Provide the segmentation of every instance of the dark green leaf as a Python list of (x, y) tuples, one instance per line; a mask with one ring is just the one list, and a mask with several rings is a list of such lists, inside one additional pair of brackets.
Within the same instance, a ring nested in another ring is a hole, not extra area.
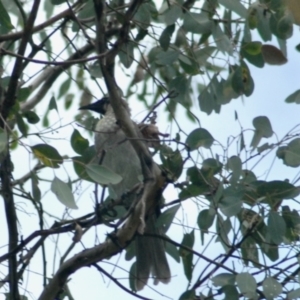
[(23, 88), (22, 88), (18, 90), (17, 95), (17, 100), (20, 102), (22, 102), (26, 100), (30, 94), (31, 92), (31, 88), (27, 87)]
[(22, 134), (22, 135), (27, 136), (28, 131), (28, 127), (25, 123), (21, 115), (20, 114), (16, 114), (16, 119), (18, 128)]
[(195, 295), (195, 290), (193, 289), (194, 290), (189, 290), (184, 292), (180, 297), (179, 300), (195, 300), (196, 294)]
[(170, 43), (170, 41), (174, 32), (175, 28), (175, 25), (169, 25), (171, 26), (167, 26), (163, 31), (159, 39), (160, 46), (161, 46), (164, 51), (168, 50)]
[(124, 66), (125, 68), (129, 68), (133, 62), (134, 58), (134, 48), (135, 44), (133, 42), (129, 41), (127, 43), (123, 44), (118, 54), (121, 62)]
[(300, 104), (300, 89), (296, 91), (290, 95), (285, 99), (285, 102), (290, 103), (296, 102), (294, 103), (299, 104)]
[(78, 208), (75, 202), (74, 196), (68, 184), (60, 180), (59, 178), (55, 177), (51, 185), (51, 190), (57, 197), (59, 201), (67, 207), (71, 209), (78, 209)]
[(13, 29), (14, 27), (11, 22), (10, 16), (9, 15), (2, 2), (1, 0), (0, 3), (0, 25), (4, 27), (9, 30)]
[(89, 141), (81, 136), (81, 135), (77, 129), (74, 129), (74, 130), (71, 137), (71, 145), (74, 151), (79, 154), (83, 154), (87, 147), (89, 147)]
[(202, 128), (199, 128), (194, 130), (187, 136), (186, 143), (189, 147), (191, 151), (198, 149), (200, 147), (204, 147), (208, 149), (211, 147), (214, 141), (214, 139), (212, 136), (206, 129)]
[(31, 148), (35, 156), (45, 165), (54, 168), (59, 168), (59, 164), (63, 163), (63, 159), (56, 149), (53, 147), (49, 145), (45, 144), (37, 144)]
[(39, 122), (40, 120), (40, 119), (36, 113), (32, 111), (26, 111), (23, 113), (23, 117), (25, 117), (27, 119), (28, 123), (33, 124), (35, 124)]
[(222, 300), (238, 300), (239, 298), (239, 294), (236, 287), (231, 285), (225, 285), (227, 286), (223, 286), (222, 289), (223, 293), (225, 294), (225, 298)]
[(202, 231), (206, 233), (208, 232), (208, 230), (213, 224), (215, 216), (215, 214), (213, 210), (205, 209), (199, 213), (197, 222), (200, 229)]
[(53, 110), (54, 108), (58, 113), (58, 110), (55, 97), (53, 96), (52, 96), (49, 102), (48, 110), (49, 108), (49, 110)]
[(171, 148), (166, 145), (162, 145), (161, 148), (160, 153), (160, 157), (162, 161), (163, 165), (163, 167), (167, 172), (168, 178), (175, 181), (179, 178), (182, 172), (183, 166), (183, 160), (179, 150), (177, 150), (173, 151), (172, 148)]

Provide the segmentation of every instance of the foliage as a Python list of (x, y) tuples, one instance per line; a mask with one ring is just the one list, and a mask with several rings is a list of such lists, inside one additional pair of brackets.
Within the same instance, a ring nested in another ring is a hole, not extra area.
[[(276, 152), (276, 160), (286, 167), (300, 168), (300, 146), (299, 131), (293, 129), (281, 139), (277, 138), (268, 116), (261, 115), (254, 118), (249, 140), (249, 130), (243, 129), (237, 112), (235, 117), (240, 129), (238, 136), (228, 132), (228, 144), (222, 145), (210, 132), (210, 128), (203, 128), (198, 117), (200, 111), (208, 115), (221, 112), (221, 108), (239, 97), (247, 101), (255, 89), (255, 80), (250, 73), (253, 68), (264, 68), (267, 63), (278, 68), (287, 62), (288, 39), (294, 35), (295, 24), (299, 24), (299, 2), (291, 0), (263, 0), (255, 1), (221, 0), (191, 1), (113, 0), (107, 1), (93, 0), (77, 1), (59, 0), (27, 2), (0, 0), (1, 77), (0, 162), (1, 193), (4, 205), (3, 214), (6, 218), (7, 240), (2, 239), (2, 257), (2, 286), (6, 299), (27, 299), (38, 297), (38, 292), (22, 288), (24, 275), (31, 284), (30, 264), (40, 252), (38, 269), (41, 293), (38, 299), (74, 299), (68, 285), (73, 272), (80, 273), (83, 266), (92, 266), (134, 297), (133, 273), (134, 265), (126, 272), (127, 283), (122, 282), (98, 262), (111, 259), (126, 247), (126, 261), (135, 256), (131, 241), (139, 226), (140, 218), (135, 219), (133, 211), (124, 209), (124, 199), (113, 201), (106, 197), (106, 185), (120, 182), (123, 178), (95, 162), (95, 152), (91, 138), (96, 120), (90, 113), (74, 111), (102, 95), (122, 95), (132, 105), (141, 104), (149, 111), (146, 122), (153, 124), (156, 120), (156, 110), (162, 114), (170, 129), (156, 145), (153, 158), (159, 164), (175, 193), (164, 192), (165, 203), (161, 205), (162, 213), (156, 222), (167, 233), (159, 237), (165, 240), (167, 253), (171, 256), (171, 269), (178, 263), (182, 264), (180, 276), (186, 280), (178, 292), (177, 299), (237, 299), (245, 297), (251, 299), (300, 298), (298, 253), (300, 220), (298, 198), (300, 191), (297, 179), (285, 178), (275, 173), (272, 180), (262, 179), (256, 168), (264, 159)], [(85, 239), (94, 228), (112, 232), (107, 236)], [(192, 207), (197, 209), (196, 226), (189, 226), (195, 221), (181, 217)], [(284, 100), (291, 105), (300, 104), (298, 89)], [(63, 244), (59, 238), (66, 232), (74, 232), (73, 241), (67, 239)], [(26, 229), (27, 213), (35, 227)], [(214, 257), (209, 251), (217, 246), (219, 255)], [(86, 188), (94, 188), (91, 202)], [(57, 238), (52, 249), (48, 248), (52, 241), (51, 236)], [(60, 261), (58, 265), (54, 253), (59, 253)], [(52, 256), (50, 272), (46, 264)], [(182, 224), (179, 235), (177, 224)], [(185, 124), (194, 124), (192, 130)], [(85, 203), (79, 200), (80, 196), (85, 198)], [(172, 228), (176, 228), (176, 235), (172, 234)]]

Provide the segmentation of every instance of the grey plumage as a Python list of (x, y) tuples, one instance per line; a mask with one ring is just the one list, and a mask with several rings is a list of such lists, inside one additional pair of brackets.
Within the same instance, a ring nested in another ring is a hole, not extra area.
[[(114, 172), (118, 174), (123, 178), (121, 182), (117, 184), (108, 186), (111, 198), (115, 199), (119, 198), (125, 193), (131, 190), (134, 186), (140, 182), (142, 176), (142, 172), (139, 158), (131, 144), (126, 138), (124, 133), (117, 123), (113, 109), (109, 103), (109, 99), (105, 97), (101, 100), (89, 105), (81, 107), (80, 109), (89, 109), (104, 115), (97, 124), (95, 130), (95, 146), (99, 161), (102, 157), (102, 164)], [(159, 282), (166, 283), (170, 282), (170, 271), (165, 252), (164, 242), (157, 238), (138, 235), (135, 240), (136, 254), (136, 277), (135, 284), (137, 290), (141, 290), (147, 283), (148, 279), (151, 273), (154, 279), (154, 284), (158, 284)], [(146, 221), (145, 233), (158, 234), (163, 233), (155, 226), (156, 217), (153, 213)], [(129, 113), (128, 104), (123, 100), (123, 104)]]

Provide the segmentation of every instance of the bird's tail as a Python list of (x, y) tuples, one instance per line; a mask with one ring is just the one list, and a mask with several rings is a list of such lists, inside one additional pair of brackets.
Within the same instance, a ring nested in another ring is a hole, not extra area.
[[(142, 289), (147, 283), (150, 273), (153, 276), (155, 285), (161, 282), (166, 284), (170, 281), (171, 275), (169, 265), (166, 257), (164, 241), (157, 237), (152, 237), (148, 236), (138, 235), (135, 240), (136, 254), (136, 275), (135, 286), (138, 291)], [(162, 234), (161, 230), (155, 227), (156, 216), (152, 215), (147, 219), (145, 233), (152, 234)]]

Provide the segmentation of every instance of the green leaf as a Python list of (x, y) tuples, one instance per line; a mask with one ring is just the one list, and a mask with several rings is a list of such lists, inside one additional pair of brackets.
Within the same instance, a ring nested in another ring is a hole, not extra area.
[(286, 165), (293, 167), (298, 167), (300, 164), (300, 138), (295, 138), (297, 139), (292, 140), (287, 146), (284, 151), (284, 161)]
[(300, 89), (299, 89), (293, 93), (286, 98), (285, 101), (287, 103), (291, 103), (295, 102), (296, 104), (300, 104)]
[(263, 137), (268, 138), (270, 138), (273, 134), (273, 132), (271, 124), (268, 118), (269, 117), (264, 116), (260, 116), (253, 119), (253, 124), (254, 128), (262, 133)]
[(284, 10), (286, 11), (283, 14), (281, 11), (276, 13), (271, 14), (270, 23), (270, 27), (273, 33), (279, 38), (283, 40), (286, 40), (290, 38), (293, 34), (293, 18), (291, 14), (290, 14), (288, 10)]
[(28, 132), (28, 128), (27, 123), (26, 125), (21, 115), (20, 114), (16, 114), (16, 119), (18, 128), (22, 134), (22, 135), (27, 136)]
[(225, 294), (225, 298), (222, 300), (238, 300), (239, 298), (239, 294), (236, 287), (231, 285), (225, 285), (227, 286), (223, 286), (222, 289), (223, 293)]
[(238, 287), (243, 295), (246, 297), (251, 299), (251, 298), (255, 299), (256, 297), (256, 291), (257, 285), (255, 280), (253, 276), (248, 273), (241, 273), (236, 276), (236, 280)]
[(134, 59), (134, 48), (135, 44), (131, 41), (126, 42), (128, 43), (123, 44), (118, 54), (119, 57), (121, 62), (124, 66), (125, 68), (129, 68), (132, 64)]
[(172, 223), (178, 210), (180, 206), (180, 204), (173, 206), (166, 210), (161, 214), (159, 216), (156, 222), (155, 226), (158, 228), (163, 228), (164, 232), (168, 232), (167, 231)]
[(67, 207), (71, 209), (78, 209), (78, 208), (75, 202), (74, 196), (68, 184), (59, 179), (60, 178), (55, 177), (51, 185), (51, 190), (56, 196), (59, 201)]
[(36, 113), (32, 111), (26, 111), (23, 113), (23, 117), (25, 117), (27, 119), (28, 123), (33, 124), (35, 124), (39, 122), (40, 120), (40, 119)]
[(208, 15), (204, 13), (192, 13), (188, 11), (186, 11), (184, 15), (183, 29), (188, 32), (202, 34), (206, 34), (211, 33), (211, 30), (214, 24), (208, 17)]
[(273, 180), (275, 181), (264, 182), (258, 185), (257, 190), (259, 197), (273, 197), (279, 199), (291, 199), (297, 197), (299, 194), (299, 189), (290, 183), (285, 181)]
[(207, 86), (200, 94), (198, 97), (199, 105), (201, 110), (209, 115), (211, 114), (213, 110), (215, 105), (213, 95), (209, 92)]
[(90, 164), (85, 166), (86, 171), (90, 178), (91, 178), (96, 182), (103, 185), (112, 184), (117, 184), (121, 182), (122, 178), (121, 176), (115, 173), (104, 166), (95, 164)]
[(212, 34), (215, 42), (217, 46), (217, 49), (224, 53), (226, 52), (230, 55), (233, 55), (233, 46), (229, 38), (222, 30), (218, 23), (214, 23), (213, 29), (212, 30)]
[(247, 16), (247, 10), (242, 4), (239, 0), (218, 0), (219, 4), (223, 5), (223, 6), (231, 11), (233, 11), (243, 18), (246, 18)]
[(87, 147), (89, 147), (89, 141), (81, 136), (81, 135), (77, 129), (74, 129), (74, 130), (71, 137), (71, 145), (74, 151), (79, 154), (83, 154)]
[(179, 300), (194, 300), (196, 296), (194, 288), (193, 290), (189, 290), (184, 292), (180, 297)]
[(287, 297), (288, 300), (299, 299), (300, 297), (300, 288), (296, 288), (298, 289), (293, 290), (290, 292), (288, 292)]
[(24, 87), (26, 88), (22, 88), (18, 90), (17, 95), (17, 100), (20, 102), (22, 102), (26, 100), (31, 93), (31, 88), (29, 87)]
[[(193, 254), (192, 252), (187, 250), (187, 249), (180, 248), (179, 253), (182, 259), (183, 263), (184, 271), (185, 275), (189, 282), (190, 282), (192, 278), (193, 266)], [(183, 240), (181, 244), (182, 245), (191, 249), (193, 248), (194, 242), (194, 231), (189, 232), (191, 233), (184, 234)]]
[(151, 7), (151, 3), (142, 3), (144, 4), (140, 5), (137, 11), (134, 15), (133, 21), (135, 21), (138, 26), (144, 29), (146, 29), (149, 27), (151, 20), (151, 11), (153, 8)]
[(208, 233), (208, 230), (213, 224), (215, 216), (215, 214), (213, 210), (205, 209), (201, 211), (198, 216), (197, 222), (200, 229), (202, 231), (206, 233)]
[(263, 282), (263, 293), (267, 300), (272, 300), (277, 297), (282, 293), (282, 286), (278, 281), (271, 277), (267, 277)]
[(222, 287), (226, 285), (234, 285), (235, 283), (235, 275), (228, 273), (221, 273), (211, 278), (211, 280), (214, 286), (218, 287)]
[(164, 16), (164, 20), (167, 26), (172, 25), (176, 22), (178, 18), (180, 18), (182, 14), (182, 10), (180, 6), (176, 3), (175, 4), (170, 6), (164, 13), (163, 16)]
[(228, 217), (235, 216), (239, 213), (242, 207), (243, 202), (241, 201), (240, 197), (227, 196), (222, 198), (219, 203), (219, 206), (223, 214)]
[(36, 201), (40, 201), (41, 199), (41, 192), (38, 186), (38, 180), (36, 175), (34, 173), (31, 178), (31, 182), (32, 194), (34, 200)]
[(241, 159), (237, 156), (233, 156), (228, 159), (227, 166), (229, 169), (233, 171), (231, 176), (230, 181), (232, 184), (236, 183), (239, 179), (241, 175), (242, 171), (242, 164)]
[(274, 211), (271, 211), (268, 218), (268, 230), (270, 235), (273, 242), (278, 245), (282, 242), (283, 242), (283, 237), (285, 236), (286, 230), (286, 224), (282, 216), (279, 215), (278, 212)]
[(160, 65), (170, 65), (175, 61), (178, 59), (180, 52), (176, 50), (170, 49), (168, 51), (164, 51), (157, 54), (155, 62)]
[(273, 135), (273, 132), (271, 124), (269, 120), (266, 116), (260, 116), (253, 119), (253, 125), (255, 128), (255, 130), (253, 138), (251, 142), (251, 147), (256, 148), (260, 141), (262, 137), (269, 138)]
[(53, 110), (54, 108), (58, 113), (58, 110), (56, 100), (54, 96), (52, 96), (49, 102), (48, 108), (49, 110)]
[(65, 0), (51, 0), (51, 3), (54, 5), (59, 5), (67, 1)]
[(270, 15), (270, 13), (264, 9), (266, 8), (258, 2), (255, 3), (251, 5), (254, 8), (256, 21), (257, 23), (257, 28), (260, 35), (264, 41), (268, 41), (272, 39), (272, 35), (269, 23)]
[(261, 53), (262, 43), (260, 42), (248, 42), (250, 43), (246, 43), (242, 46), (244, 51), (253, 56), (256, 55), (260, 54)]
[(177, 148), (174, 152), (172, 148), (167, 146), (168, 145), (162, 145), (160, 151), (160, 157), (163, 164), (163, 168), (167, 171), (167, 176), (172, 180), (176, 181), (180, 176), (182, 172), (183, 168), (183, 160), (180, 152)]
[(206, 47), (205, 47), (195, 51), (194, 54), (196, 58), (198, 63), (201, 65), (206, 65), (207, 60), (208, 60), (216, 50), (217, 48), (213, 46), (208, 46)]
[(4, 152), (6, 150), (8, 142), (8, 136), (6, 131), (1, 128), (0, 129), (0, 153)]
[(57, 98), (59, 99), (67, 93), (70, 87), (71, 83), (71, 79), (69, 76), (61, 85), (59, 89), (58, 96)]
[(1, 0), (0, 2), (0, 25), (4, 27), (9, 30), (14, 28), (14, 26), (12, 25), (10, 17)]
[(199, 128), (194, 130), (187, 136), (186, 143), (189, 147), (191, 151), (198, 149), (199, 147), (203, 147), (209, 149), (212, 145), (214, 141), (214, 139), (212, 136), (206, 129), (202, 128)]
[(180, 263), (180, 257), (179, 252), (176, 246), (175, 245), (168, 242), (166, 243), (165, 244), (165, 250), (176, 262)]
[(167, 26), (163, 31), (159, 39), (160, 46), (161, 46), (164, 51), (168, 50), (170, 43), (170, 41), (174, 32), (175, 28), (175, 25), (169, 25), (171, 26)]
[(53, 147), (49, 145), (45, 144), (37, 144), (31, 148), (34, 154), (43, 164), (52, 168), (59, 168), (59, 164), (63, 163), (63, 159), (56, 149)]
[(172, 101), (178, 102), (182, 104), (183, 106), (188, 107), (190, 106), (189, 90), (190, 86), (190, 80), (186, 79), (187, 78), (183, 75), (180, 75), (174, 78), (173, 78), (169, 84), (169, 89), (170, 93), (172, 90), (176, 96), (172, 98)]
[(233, 74), (231, 82), (233, 90), (239, 95), (243, 94), (248, 97), (253, 93), (254, 87), (254, 82), (251, 76), (250, 71), (248, 67), (244, 61), (241, 61), (241, 65), (237, 67), (236, 68)]

